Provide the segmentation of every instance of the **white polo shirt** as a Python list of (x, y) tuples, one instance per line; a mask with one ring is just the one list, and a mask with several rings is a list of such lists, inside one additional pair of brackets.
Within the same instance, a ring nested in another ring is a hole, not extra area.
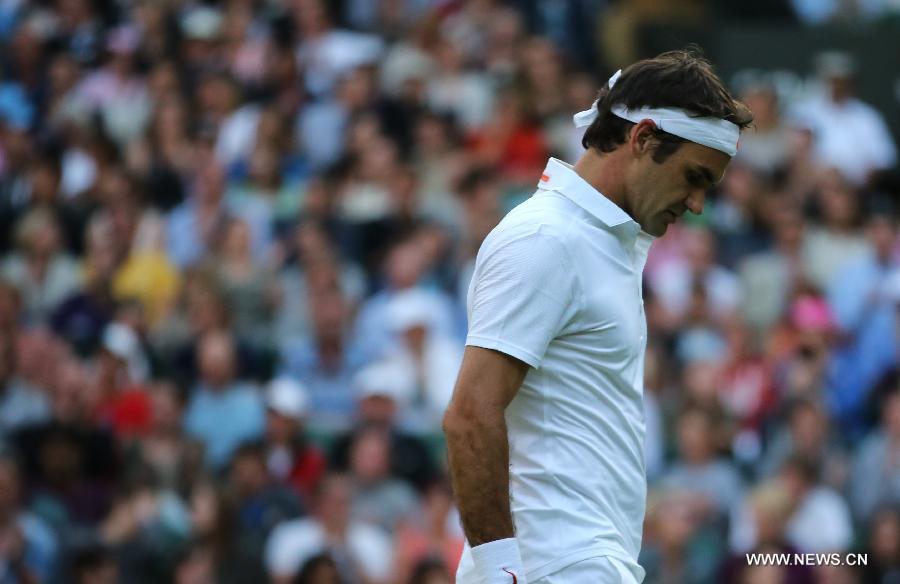
[[(505, 412), (510, 444), (510, 506), (529, 583), (581, 560), (598, 556), (612, 556), (627, 565), (639, 583), (645, 572), (636, 562), (640, 549), (646, 497), (644, 454), (643, 366), (646, 343), (646, 323), (642, 299), (642, 272), (652, 240), (626, 213), (583, 180), (568, 164), (550, 159), (534, 196), (511, 211), (483, 241), (468, 292), (469, 333), (465, 344), (502, 351), (531, 365), (520, 390)], [(457, 584), (479, 584), (467, 544), (457, 573)]]

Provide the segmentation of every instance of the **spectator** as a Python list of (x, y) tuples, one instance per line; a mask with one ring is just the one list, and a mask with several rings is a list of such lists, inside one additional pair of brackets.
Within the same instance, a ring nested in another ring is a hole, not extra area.
[(891, 211), (873, 213), (867, 223), (866, 233), (870, 248), (866, 254), (848, 262), (830, 283), (828, 298), (836, 319), (841, 339), (832, 356), (832, 367), (829, 382), (833, 413), (845, 424), (848, 431), (853, 431), (860, 419), (860, 408), (879, 379), (897, 364), (897, 293), (892, 288), (899, 265), (894, 256), (897, 239), (897, 228), (895, 215)]
[(234, 208), (259, 208), (259, 214), (271, 217), (275, 227), (287, 226), (302, 208), (302, 190), (296, 179), (290, 176), (282, 177), (282, 172), (298, 172), (288, 166), (292, 161), (285, 153), (284, 140), (281, 135), (285, 121), (282, 115), (276, 110), (270, 109), (262, 112), (257, 134), (273, 125), (275, 134), (268, 141), (256, 145), (248, 158), (246, 182), (238, 187), (229, 190), (227, 197)]
[(782, 468), (780, 476), (786, 490), (793, 500), (794, 510), (786, 526), (786, 536), (788, 541), (803, 552), (823, 553), (846, 552), (851, 546), (854, 534), (849, 508), (838, 492), (820, 483), (819, 468), (816, 462), (796, 456), (789, 459)]
[(229, 518), (234, 527), (232, 554), (228, 561), (231, 573), (229, 577), (236, 582), (265, 580), (264, 556), (265, 542), (277, 525), (287, 522), (301, 515), (300, 503), (296, 493), (275, 481), (267, 469), (264, 447), (258, 443), (246, 443), (239, 447), (232, 457), (229, 469), (229, 490), (226, 494), (228, 510), (233, 516)]
[(50, 409), (50, 402), (44, 388), (36, 387), (16, 376), (16, 368), (17, 364), (15, 340), (12, 333), (2, 333), (0, 337), (0, 382), (3, 386), (0, 390), (0, 430), (4, 435), (8, 435), (25, 426), (47, 421), (51, 414)]
[(798, 106), (796, 115), (811, 127), (815, 136), (815, 147), (816, 155), (823, 165), (836, 167), (845, 179), (858, 186), (871, 182), (874, 173), (889, 168), (896, 163), (897, 155), (896, 148), (881, 114), (854, 96), (853, 85), (856, 72), (856, 64), (850, 55), (835, 50), (818, 54), (816, 61), (816, 71), (823, 85), (822, 92), (809, 102)]
[[(199, 340), (208, 334), (230, 329), (231, 318), (223, 295), (216, 285), (212, 275), (201, 269), (185, 272), (178, 301), (166, 319), (153, 332), (153, 342), (161, 358), (161, 368), (181, 386), (187, 386), (194, 382), (198, 373), (196, 365)], [(255, 354), (253, 348), (241, 338), (235, 338), (239, 375), (261, 377), (252, 365)]]
[(861, 444), (855, 455), (850, 476), (850, 499), (857, 518), (868, 521), (878, 506), (882, 504), (892, 504), (900, 500), (900, 467), (896, 464), (900, 458), (897, 454), (900, 443), (900, 391), (895, 386), (890, 392), (885, 394), (878, 409), (881, 413), (881, 422), (876, 431), (871, 433)]
[(109, 513), (112, 501), (112, 478), (119, 471), (113, 436), (107, 431), (88, 425), (89, 419), (75, 422), (52, 422), (23, 429), (13, 439), (23, 457), (23, 466), (27, 480), (32, 508), (58, 531), (95, 525)]
[(385, 288), (372, 296), (361, 306), (353, 335), (360, 339), (364, 339), (364, 351), (369, 360), (382, 356), (396, 346), (397, 339), (391, 328), (388, 312), (392, 300), (398, 293), (421, 287), (431, 303), (431, 327), (435, 333), (445, 335), (455, 335), (457, 331), (454, 307), (451, 298), (442, 291), (426, 286), (425, 281), (432, 259), (413, 233), (399, 241), (388, 253), (384, 263)]
[(499, 96), (497, 106), (498, 115), (470, 138), (470, 147), (478, 164), (499, 169), (503, 177), (509, 182), (515, 185), (531, 185), (535, 177), (539, 176), (548, 156), (548, 149), (541, 130), (535, 123), (536, 116), (529, 108), (529, 103), (524, 95), (514, 89), (507, 89)]
[(406, 361), (417, 382), (403, 413), (407, 428), (413, 429), (417, 426), (419, 431), (424, 433), (438, 426), (452, 394), (453, 387), (462, 357), (458, 344), (455, 340), (430, 329), (432, 310), (429, 296), (421, 290), (411, 290), (395, 295), (387, 311), (387, 317), (400, 340), (396, 358)]
[(145, 475), (132, 474), (133, 484), (128, 485), (113, 503), (109, 513), (99, 527), (103, 541), (117, 550), (117, 563), (120, 567), (122, 578), (132, 582), (151, 582), (165, 577), (172, 551), (179, 548), (186, 541), (190, 531), (190, 517), (187, 505), (175, 492), (159, 486)]
[(417, 119), (413, 132), (412, 164), (420, 182), (419, 205), (423, 216), (459, 230), (468, 223), (463, 221), (459, 205), (451, 196), (453, 189), (452, 182), (466, 164), (465, 153), (460, 150), (457, 129), (451, 116), (439, 114), (426, 110)]
[[(792, 502), (790, 494), (777, 482), (765, 482), (751, 490), (733, 524), (730, 536), (730, 542), (734, 553), (723, 563), (719, 572), (719, 581), (730, 582), (743, 582), (750, 578), (761, 576), (756, 569), (748, 564), (746, 553), (800, 553), (786, 539), (785, 533), (786, 523), (792, 511)], [(817, 581), (812, 567), (802, 564), (790, 565), (776, 576), (783, 582), (810, 584)]]
[(679, 458), (660, 482), (665, 488), (682, 490), (691, 493), (697, 500), (700, 508), (713, 515), (726, 516), (734, 510), (742, 495), (743, 487), (741, 479), (731, 462), (718, 456), (714, 439), (715, 422), (710, 415), (699, 409), (689, 409), (680, 414), (678, 428), (678, 442)]
[(720, 399), (731, 418), (757, 443), (765, 420), (771, 416), (777, 401), (774, 384), (772, 365), (759, 350), (755, 350), (748, 330), (739, 318), (734, 318), (724, 326), (728, 347), (727, 355), (720, 378)]
[(203, 124), (218, 135), (214, 147), (215, 158), (226, 170), (241, 159), (246, 159), (252, 150), (259, 118), (259, 107), (253, 103), (244, 103), (241, 94), (241, 89), (234, 78), (227, 73), (208, 71), (200, 78), (197, 93)]
[(160, 216), (154, 213), (145, 213), (136, 228), (133, 245), (129, 251), (128, 256), (116, 274), (113, 283), (113, 293), (117, 299), (134, 299), (138, 301), (147, 315), (148, 324), (153, 328), (160, 323), (176, 299), (180, 283), (180, 275), (166, 254), (164, 247), (164, 226)]
[(222, 292), (230, 312), (235, 334), (251, 343), (254, 347), (266, 348), (270, 341), (271, 333), (271, 320), (276, 298), (275, 280), (272, 270), (266, 265), (255, 261), (250, 247), (251, 230), (245, 221), (238, 219), (233, 219), (224, 224), (221, 244), (211, 268), (215, 276), (217, 287)]
[(326, 463), (324, 456), (314, 444), (310, 443), (305, 433), (304, 425), (309, 414), (309, 396), (307, 391), (301, 384), (288, 378), (273, 379), (268, 385), (266, 398), (267, 416), (265, 438), (267, 469), (273, 479), (292, 488), (303, 501), (310, 501), (325, 471)]
[(51, 316), (49, 323), (54, 332), (72, 345), (77, 354), (85, 356), (93, 353), (100, 345), (103, 332), (113, 317), (114, 309), (114, 301), (112, 295), (112, 280), (119, 265), (120, 258), (116, 255), (115, 243), (111, 224), (108, 217), (99, 215), (93, 218), (87, 228), (86, 243), (87, 250), (84, 266), (84, 284), (81, 290), (76, 290), (57, 307)]
[(75, 90), (72, 98), (75, 102), (74, 107), (84, 110), (88, 114), (95, 112), (99, 113), (107, 130), (118, 143), (124, 144), (142, 132), (149, 117), (150, 103), (144, 78), (138, 73), (134, 56), (140, 41), (139, 32), (134, 26), (122, 25), (110, 31), (106, 41), (106, 48), (109, 56), (105, 66), (88, 76)]
[(352, 306), (356, 306), (366, 290), (365, 275), (356, 263), (338, 256), (334, 249), (334, 244), (323, 224), (311, 219), (299, 223), (295, 226), (286, 244), (288, 260), (279, 273), (279, 291), (274, 323), (276, 337), (283, 343), (289, 342), (292, 337), (301, 337), (309, 334), (312, 328), (313, 315), (310, 304), (318, 294), (332, 293), (329, 289), (332, 279), (336, 277), (339, 294)]
[(735, 268), (739, 259), (766, 248), (768, 236), (763, 217), (769, 197), (770, 183), (766, 178), (745, 165), (736, 163), (729, 166), (720, 186), (717, 199), (711, 206), (709, 217), (711, 228), (716, 232), (718, 243), (716, 254), (717, 262), (731, 269)]
[(460, 41), (443, 36), (435, 52), (437, 69), (429, 80), (427, 90), (429, 107), (438, 112), (451, 114), (459, 120), (464, 130), (473, 131), (483, 126), (488, 120), (494, 105), (489, 78), (480, 71), (467, 69), (465, 50)]
[(416, 494), (409, 485), (390, 475), (390, 448), (389, 435), (380, 428), (370, 427), (356, 433), (350, 446), (349, 475), (354, 487), (352, 509), (351, 514), (354, 519), (379, 527), (389, 534), (393, 534), (398, 522), (403, 521), (415, 508)]
[[(443, 477), (439, 477), (429, 484), (423, 492), (420, 513), (411, 514), (400, 523), (395, 540), (395, 575), (392, 581), (397, 582), (417, 581), (430, 583), (429, 577), (437, 578), (440, 573), (445, 577), (455, 574), (464, 543), (464, 539), (458, 526), (457, 513), (453, 505), (452, 492), (448, 481)], [(426, 577), (423, 572), (435, 575)], [(427, 570), (422, 566), (430, 566)]]
[(214, 239), (225, 222), (226, 212), (222, 199), (224, 195), (225, 181), (224, 171), (216, 162), (210, 162), (197, 174), (191, 196), (169, 213), (167, 223), (167, 247), (169, 257), (180, 269), (197, 263), (214, 245)]
[(353, 430), (337, 438), (332, 449), (331, 462), (334, 468), (341, 471), (348, 470), (350, 463), (350, 449), (357, 434), (370, 427), (386, 432), (389, 437), (391, 474), (420, 489), (425, 487), (434, 477), (434, 465), (427, 447), (421, 439), (407, 432), (398, 422), (398, 414), (409, 400), (412, 389), (412, 372), (406, 363), (394, 359), (374, 363), (361, 370), (356, 376), (358, 419)]
[(875, 512), (869, 525), (867, 542), (863, 552), (868, 554), (868, 564), (862, 571), (862, 582), (883, 582), (900, 574), (900, 514), (895, 507), (886, 506)]
[(295, 4), (292, 13), (296, 28), (302, 41), (298, 47), (297, 56), (302, 68), (307, 71), (305, 82), (307, 91), (318, 98), (331, 92), (338, 77), (343, 73), (360, 65), (377, 62), (383, 50), (381, 39), (376, 36), (358, 33), (336, 28), (329, 5), (321, 0), (312, 1)]
[(127, 447), (124, 458), (130, 472), (145, 473), (156, 484), (177, 492), (187, 492), (201, 473), (203, 460), (201, 446), (188, 438), (182, 427), (182, 419), (184, 412), (184, 403), (176, 388), (171, 382), (162, 381), (153, 384), (150, 389), (151, 416), (148, 431)]
[(776, 88), (770, 80), (760, 79), (750, 82), (741, 92), (741, 99), (754, 114), (754, 129), (743, 137), (737, 158), (761, 175), (770, 177), (786, 165), (789, 153), (790, 141), (789, 129), (782, 118), (782, 104)]
[(786, 313), (789, 302), (795, 291), (802, 287), (808, 276), (804, 271), (806, 266), (803, 250), (804, 232), (803, 218), (798, 209), (789, 206), (779, 208), (772, 220), (774, 245), (770, 249), (747, 255), (738, 267), (741, 280), (741, 288), (745, 293), (741, 308), (743, 318), (753, 331), (755, 339), (760, 340)]
[(16, 461), (7, 454), (0, 456), (0, 531), (4, 540), (3, 566), (4, 580), (16, 584), (26, 584), (30, 582), (48, 582), (59, 576), (59, 551), (58, 538), (46, 523), (23, 506), (23, 486)]
[[(310, 335), (287, 339), (281, 348), (280, 374), (302, 381), (310, 392), (310, 410), (317, 427), (333, 431), (348, 427), (353, 411), (353, 400), (351, 377), (362, 361), (362, 357), (349, 332), (350, 310), (346, 300), (337, 292), (336, 272), (327, 266), (317, 266), (317, 271), (310, 274), (311, 285), (316, 287), (310, 297), (310, 308), (312, 319), (312, 330)], [(320, 267), (329, 273), (318, 272)], [(326, 278), (322, 283), (318, 278)]]
[(128, 325), (121, 322), (116, 322), (107, 326), (103, 336), (103, 344), (96, 361), (96, 405), (97, 415), (112, 427), (117, 434), (123, 438), (143, 434), (149, 429), (151, 414), (150, 399), (143, 384), (149, 374), (148, 362), (139, 338), (135, 331)]
[(85, 544), (74, 553), (69, 573), (74, 584), (114, 584), (119, 581), (120, 572), (113, 553), (109, 548), (100, 544)]
[(800, 398), (786, 405), (786, 424), (778, 428), (767, 445), (765, 455), (759, 464), (760, 476), (770, 478), (774, 476), (791, 457), (800, 456), (805, 460), (814, 461), (822, 471), (822, 483), (838, 490), (843, 490), (848, 472), (848, 463), (846, 455), (835, 434), (823, 406), (816, 399)]
[(25, 301), (26, 318), (35, 323), (44, 323), (52, 311), (64, 300), (79, 289), (81, 284), (76, 263), (61, 250), (62, 243), (60, 230), (53, 215), (43, 210), (34, 210), (24, 217), (19, 223), (16, 231), (19, 253), (6, 258), (2, 267), (3, 277), (15, 285)]
[[(313, 169), (320, 170), (339, 161), (342, 152), (349, 146), (346, 142), (351, 133), (350, 125), (372, 105), (375, 100), (373, 72), (369, 67), (358, 67), (343, 72), (337, 77), (334, 98), (315, 103), (304, 109), (298, 117), (298, 137), (299, 145), (306, 154)], [(378, 125), (377, 117), (370, 118)]]
[(648, 501), (646, 544), (643, 546), (639, 560), (646, 571), (646, 578), (661, 584), (688, 582), (702, 582), (711, 580), (717, 566), (715, 560), (720, 554), (718, 541), (708, 541), (712, 532), (704, 520), (705, 512), (690, 495), (665, 490), (651, 494)]
[(805, 260), (811, 282), (818, 290), (827, 290), (839, 274), (847, 265), (863, 256), (868, 250), (868, 243), (859, 229), (862, 209), (859, 193), (834, 170), (825, 172), (817, 182), (813, 201), (819, 212), (819, 221), (812, 224), (805, 234)]
[(771, 336), (769, 350), (777, 371), (776, 380), (781, 395), (786, 399), (806, 397), (821, 401), (830, 364), (829, 357), (834, 335), (834, 316), (825, 300), (808, 288), (799, 291), (788, 309), (788, 314), (781, 326), (776, 328)]
[(681, 323), (686, 316), (690, 305), (693, 290), (700, 288), (709, 302), (709, 309), (713, 318), (721, 318), (732, 314), (737, 308), (741, 298), (741, 292), (737, 278), (731, 271), (715, 263), (714, 239), (712, 233), (704, 229), (692, 229), (686, 233), (684, 261), (663, 266), (650, 282), (654, 292), (674, 321)]
[(464, 229), (462, 233), (462, 251), (467, 262), (464, 272), (466, 277), (462, 278), (458, 289), (461, 300), (465, 300), (465, 292), (468, 288), (469, 273), (474, 267), (475, 254), (486, 236), (499, 222), (502, 216), (500, 191), (502, 184), (494, 171), (486, 167), (475, 166), (462, 175), (456, 184), (455, 193), (460, 201), (464, 218)]
[(345, 477), (335, 475), (326, 478), (320, 486), (313, 505), (311, 517), (285, 522), (275, 528), (267, 543), (266, 552), (267, 569), (274, 584), (290, 583), (310, 559), (327, 551), (334, 560), (342, 577), (353, 580), (363, 578), (376, 584), (388, 583), (392, 565), (390, 554), (390, 540), (379, 528), (351, 519), (352, 486)]
[(206, 462), (214, 470), (222, 470), (237, 447), (244, 441), (261, 438), (264, 428), (264, 406), (256, 387), (236, 377), (236, 358), (234, 340), (227, 332), (208, 333), (201, 339), (198, 352), (199, 383), (192, 390), (185, 417), (185, 428), (189, 434), (203, 443), (206, 449)]

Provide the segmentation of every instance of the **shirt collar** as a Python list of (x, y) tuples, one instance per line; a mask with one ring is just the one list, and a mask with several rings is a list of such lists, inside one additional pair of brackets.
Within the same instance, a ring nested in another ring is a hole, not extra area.
[(647, 248), (654, 238), (642, 231), (638, 223), (631, 218), (627, 213), (588, 183), (575, 171), (573, 166), (555, 158), (550, 158), (538, 184), (539, 189), (555, 191), (565, 196), (610, 228), (622, 226), (633, 238), (640, 235), (642, 239), (646, 239)]

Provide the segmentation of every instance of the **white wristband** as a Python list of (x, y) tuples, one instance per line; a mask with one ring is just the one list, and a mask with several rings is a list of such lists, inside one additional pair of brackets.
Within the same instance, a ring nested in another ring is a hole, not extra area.
[(482, 584), (526, 584), (523, 565), (516, 538), (507, 538), (490, 542), (471, 548), (471, 552), (477, 573), (482, 577)]

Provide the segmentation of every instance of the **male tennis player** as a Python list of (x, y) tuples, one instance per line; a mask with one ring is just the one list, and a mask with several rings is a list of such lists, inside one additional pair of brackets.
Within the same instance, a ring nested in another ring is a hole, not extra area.
[(644, 570), (637, 564), (645, 508), (644, 427), (642, 400), (646, 323), (642, 300), (642, 272), (650, 243), (686, 211), (701, 213), (706, 191), (721, 178), (736, 150), (740, 131), (753, 120), (747, 108), (731, 97), (707, 61), (689, 52), (679, 51), (636, 63), (612, 76), (592, 108), (575, 116), (576, 125), (588, 126), (582, 142), (587, 150), (574, 167), (553, 158), (548, 162), (535, 195), (508, 214), (488, 236), (479, 251), (468, 297), (469, 328), (464, 359), (444, 423), (454, 488), (467, 541), (457, 575), (457, 584), (589, 584), (642, 582)]

